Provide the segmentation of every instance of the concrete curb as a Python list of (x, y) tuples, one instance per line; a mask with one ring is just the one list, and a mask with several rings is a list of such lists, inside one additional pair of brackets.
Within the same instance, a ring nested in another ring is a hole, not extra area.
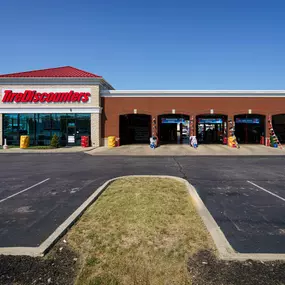
[(261, 254), (249, 253), (247, 254), (235, 252), (216, 222), (208, 210), (194, 187), (186, 180), (180, 177), (160, 175), (130, 175), (126, 176), (122, 176), (111, 179), (107, 181), (101, 186), (80, 206), (38, 247), (4, 247), (0, 248), (0, 254), (7, 255), (25, 255), (34, 257), (38, 256), (42, 256), (54, 245), (81, 216), (84, 212), (104, 191), (113, 181), (120, 179), (134, 177), (141, 177), (164, 178), (173, 179), (183, 183), (186, 187), (196, 209), (210, 234), (218, 250), (218, 257), (223, 260), (235, 260), (242, 261), (250, 259), (253, 260), (267, 261), (278, 260), (285, 260), (285, 254)]

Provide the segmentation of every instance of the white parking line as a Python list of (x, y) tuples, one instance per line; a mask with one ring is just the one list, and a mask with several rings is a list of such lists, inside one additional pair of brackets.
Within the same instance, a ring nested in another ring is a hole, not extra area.
[(48, 178), (44, 180), (25, 189), (18, 192), (5, 198), (1, 200), (0, 199), (0, 203), (1, 203), (11, 198), (16, 196), (29, 190), (43, 183), (44, 183), (50, 179), (51, 178)]
[(273, 193), (266, 189), (250, 181), (246, 181), (249, 183), (266, 192), (278, 198), (283, 201), (285, 201), (285, 198), (282, 197), (274, 193)]

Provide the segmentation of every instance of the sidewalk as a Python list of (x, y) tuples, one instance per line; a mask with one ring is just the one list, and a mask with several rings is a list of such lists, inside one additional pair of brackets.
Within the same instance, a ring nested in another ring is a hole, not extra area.
[(15, 153), (71, 153), (84, 152), (88, 152), (96, 149), (93, 147), (89, 147), (83, 148), (80, 146), (75, 146), (73, 147), (65, 147), (53, 149), (26, 149), (14, 148), (6, 149), (6, 150), (1, 148), (0, 150), (0, 154)]
[(201, 145), (196, 149), (194, 149), (188, 145), (163, 145), (154, 150), (149, 147), (149, 145), (135, 145), (126, 145), (114, 148), (102, 147), (96, 147), (98, 148), (91, 147), (83, 148), (80, 146), (58, 148), (56, 149), (28, 149), (12, 148), (5, 150), (0, 148), (0, 154), (15, 153), (13, 154), (22, 153), (74, 153), (85, 152), (90, 155), (101, 155), (146, 156), (217, 156), (258, 156), (262, 155), (275, 156), (285, 155), (285, 149), (266, 147), (262, 145), (241, 145), (239, 149), (231, 148), (227, 146), (210, 144), (208, 145)]
[(198, 156), (202, 155), (207, 156), (236, 156), (234, 155), (243, 156), (258, 156), (263, 155), (276, 156), (285, 155), (285, 149), (280, 149), (268, 147), (261, 145), (241, 145), (239, 149), (231, 148), (227, 146), (223, 145), (200, 145), (197, 149), (193, 149), (193, 148), (187, 145), (163, 145), (153, 150), (147, 145), (125, 145), (118, 147), (114, 148), (102, 147), (97, 148), (88, 152), (88, 154), (93, 155), (114, 155), (137, 156)]

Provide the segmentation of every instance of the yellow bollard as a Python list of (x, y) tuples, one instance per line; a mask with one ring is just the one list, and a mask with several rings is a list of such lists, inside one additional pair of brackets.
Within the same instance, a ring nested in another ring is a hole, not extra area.
[(23, 136), (21, 136), (20, 139), (20, 148), (23, 149), (28, 148), (29, 146), (30, 139), (29, 136), (25, 135)]

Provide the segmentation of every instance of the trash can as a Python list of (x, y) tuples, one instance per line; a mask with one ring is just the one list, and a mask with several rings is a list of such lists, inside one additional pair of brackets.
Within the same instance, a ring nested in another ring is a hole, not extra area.
[(108, 147), (111, 147), (109, 148), (114, 147), (116, 146), (116, 137), (114, 136), (109, 136), (108, 139)]
[(90, 146), (89, 143), (89, 136), (81, 136), (81, 147), (89, 147)]
[(20, 137), (20, 147), (21, 149), (25, 149), (29, 147), (29, 144), (30, 140), (29, 136), (25, 135), (24, 135)]
[(119, 147), (120, 145), (120, 138), (116, 138), (116, 147)]

